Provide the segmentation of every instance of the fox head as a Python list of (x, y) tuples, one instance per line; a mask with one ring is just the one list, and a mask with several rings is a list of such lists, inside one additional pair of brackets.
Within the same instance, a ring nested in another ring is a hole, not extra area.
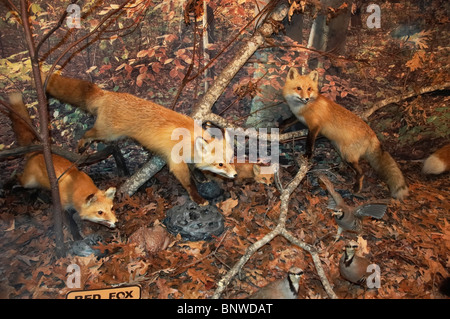
[(116, 187), (111, 187), (105, 191), (99, 190), (95, 193), (88, 195), (79, 212), (79, 215), (82, 220), (86, 220), (106, 226), (110, 228), (115, 228), (116, 226), (117, 219), (113, 210), (112, 211), (113, 203), (113, 199), (116, 191)]
[(254, 178), (255, 182), (263, 184), (270, 186), (273, 184), (274, 180), (274, 176), (273, 169), (269, 167), (265, 167), (265, 169), (269, 169), (272, 171), (269, 173), (261, 173), (261, 169), (260, 165), (254, 164), (253, 167)]
[(225, 134), (224, 138), (210, 137), (208, 133), (206, 133), (207, 139), (201, 136), (195, 137), (195, 152), (199, 155), (200, 161), (196, 161), (195, 166), (201, 170), (205, 170), (227, 178), (233, 178), (237, 177), (237, 173), (233, 163), (232, 163), (234, 155), (234, 148), (229, 143), (230, 138), (225, 129)]
[(297, 106), (299, 104), (306, 104), (311, 101), (315, 100), (319, 96), (318, 81), (318, 71), (313, 71), (306, 75), (299, 75), (297, 68), (291, 68), (288, 73), (283, 90), (283, 95), (289, 105), (293, 106)]

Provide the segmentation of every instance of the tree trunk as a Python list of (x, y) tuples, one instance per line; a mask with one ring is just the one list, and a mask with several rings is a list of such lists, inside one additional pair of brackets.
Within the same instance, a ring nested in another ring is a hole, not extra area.
[(43, 142), (43, 153), (50, 184), (52, 198), (53, 220), (55, 235), (56, 255), (61, 257), (65, 254), (64, 243), (64, 239), (62, 227), (62, 208), (59, 193), (59, 188), (53, 164), (50, 143), (48, 127), (48, 105), (41, 78), (38, 58), (28, 18), (28, 5), (26, 0), (21, 0), (21, 16), (24, 28), (32, 69), (34, 79), (37, 93), (39, 118), (41, 130), (40, 134)]
[[(342, 0), (322, 0), (322, 11), (316, 18), (312, 27), (308, 43), (308, 47), (313, 48), (317, 50), (331, 52), (338, 55), (344, 55), (346, 43), (347, 31), (351, 16), (351, 7), (352, 1)], [(312, 58), (308, 63), (310, 70), (312, 70), (322, 66), (322, 65), (317, 58)], [(344, 2), (348, 4), (345, 9), (341, 9), (331, 14), (327, 17), (328, 8), (331, 7), (337, 10)]]
[[(261, 96), (257, 95), (252, 99), (250, 110), (251, 116), (249, 116), (246, 122), (246, 127), (265, 128), (274, 127), (274, 123), (281, 119), (283, 120), (293, 115), (286, 103), (273, 107), (269, 107), (274, 98), (280, 93), (270, 85), (266, 86), (259, 86)], [(303, 14), (294, 14), (290, 23), (285, 19), (285, 25), (286, 35), (301, 45), (303, 38), (302, 34), (303, 24)], [(267, 61), (267, 55), (264, 51), (263, 53), (256, 52), (255, 56), (258, 62), (254, 63), (255, 69), (261, 68), (268, 69), (263, 66)], [(256, 81), (263, 76), (269, 76), (272, 74), (266, 74), (263, 72), (255, 72), (253, 77)]]

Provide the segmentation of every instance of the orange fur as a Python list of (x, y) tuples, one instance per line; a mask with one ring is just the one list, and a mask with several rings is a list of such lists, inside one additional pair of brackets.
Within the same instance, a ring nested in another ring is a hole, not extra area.
[(450, 170), (450, 144), (447, 144), (429, 156), (424, 162), (422, 172), (425, 174), (440, 174)]
[[(112, 210), (114, 194), (116, 189), (112, 187), (105, 191), (99, 190), (88, 175), (76, 168), (73, 163), (60, 156), (53, 154), (52, 158), (56, 176), (60, 178), (58, 182), (61, 203), (64, 209), (73, 208), (78, 212), (81, 219), (90, 221), (114, 228), (117, 221), (115, 214)], [(43, 154), (35, 152), (27, 156), (27, 160), (23, 172), (19, 175), (19, 180), (23, 187), (28, 188), (37, 188), (50, 189), (50, 184)], [(23, 146), (31, 144), (34, 139), (34, 136), (30, 130), (21, 120), (14, 116), (10, 116), (12, 121), (18, 144)], [(22, 98), (13, 93), (10, 97), (10, 105), (31, 123), (26, 106), (22, 103)], [(31, 139), (29, 134), (33, 135)]]
[(238, 163), (234, 163), (236, 169), (237, 175), (237, 180), (252, 180), (258, 183), (264, 184), (269, 186), (273, 184), (274, 180), (274, 176), (273, 172), (268, 174), (261, 173), (261, 164), (255, 163), (247, 163), (249, 162), (242, 163)]
[(29, 145), (38, 140), (28, 126), (31, 125), (31, 120), (27, 109), (22, 99), (22, 94), (18, 92), (14, 92), (9, 95), (10, 106), (16, 111), (16, 113), (10, 112), (9, 116), (11, 120), (13, 129), (18, 145), (23, 146)]
[[(257, 183), (264, 184), (269, 186), (273, 184), (274, 180), (274, 174), (272, 168), (270, 173), (261, 173), (261, 168), (262, 164), (258, 163), (252, 163), (246, 162), (242, 163), (238, 163), (235, 158), (233, 163), (236, 171), (237, 175), (235, 179), (236, 183), (242, 183), (245, 181), (252, 181)], [(217, 178), (212, 174), (206, 174), (216, 180), (222, 180), (223, 178), (219, 176)]]
[[(195, 166), (202, 170), (208, 170), (229, 178), (234, 178), (236, 174), (234, 167), (226, 158), (231, 158), (229, 152), (233, 150), (227, 143), (226, 139), (220, 140), (213, 138), (199, 126), (189, 117), (166, 108), (157, 104), (126, 93), (120, 93), (103, 90), (94, 84), (88, 82), (56, 75), (52, 75), (47, 87), (47, 92), (54, 97), (63, 101), (83, 108), (91, 113), (96, 114), (97, 118), (93, 128), (87, 131), (79, 142), (79, 146), (82, 147), (91, 140), (113, 141), (123, 137), (131, 137), (149, 150), (158, 154), (165, 159), (171, 171), (190, 195), (191, 199), (202, 205), (209, 203), (199, 195), (190, 175), (187, 162), (193, 162), (195, 158), (200, 158), (201, 162), (194, 162)], [(173, 159), (172, 150), (179, 144), (180, 140), (172, 140), (172, 134), (175, 129), (184, 129), (190, 133), (191, 154), (184, 154), (185, 161), (177, 162)], [(223, 150), (223, 155), (215, 159), (215, 144)], [(195, 157), (205, 151), (206, 155)]]
[(364, 176), (359, 163), (360, 158), (366, 159), (388, 184), (392, 197), (401, 199), (408, 195), (408, 189), (402, 173), (393, 158), (386, 152), (382, 150), (380, 143), (375, 133), (364, 121), (347, 109), (321, 95), (318, 86), (318, 71), (312, 71), (309, 75), (301, 76), (295, 68), (291, 68), (288, 73), (283, 91), (283, 95), (297, 118), (308, 127), (309, 131), (306, 144), (306, 156), (311, 157), (313, 152), (315, 139), (320, 134), (329, 139), (345, 161), (351, 164), (358, 174), (354, 189), (357, 193), (361, 190)]

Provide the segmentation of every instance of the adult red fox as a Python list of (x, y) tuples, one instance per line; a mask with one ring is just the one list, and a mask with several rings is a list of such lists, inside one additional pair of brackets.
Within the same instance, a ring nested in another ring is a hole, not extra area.
[(424, 162), (422, 172), (425, 174), (440, 174), (450, 170), (450, 144), (447, 144), (429, 156)]
[(309, 159), (312, 155), (317, 134), (321, 134), (330, 140), (345, 161), (351, 164), (357, 174), (354, 191), (359, 192), (362, 188), (364, 175), (359, 164), (360, 157), (366, 159), (388, 185), (392, 197), (402, 199), (408, 195), (408, 188), (402, 173), (395, 161), (388, 152), (383, 150), (375, 133), (366, 123), (355, 114), (320, 94), (318, 86), (318, 71), (313, 71), (308, 75), (301, 76), (295, 68), (291, 68), (288, 73), (283, 90), (283, 95), (289, 105), (291, 110), (300, 121), (307, 126), (309, 130), (306, 143), (306, 155)]
[[(157, 104), (126, 93), (120, 93), (103, 90), (91, 82), (61, 76), (55, 74), (50, 77), (47, 86), (47, 93), (63, 102), (77, 106), (97, 116), (94, 127), (86, 132), (78, 144), (82, 148), (89, 142), (94, 140), (113, 141), (123, 137), (131, 137), (149, 150), (156, 153), (165, 159), (171, 171), (187, 191), (192, 200), (202, 205), (207, 205), (208, 201), (200, 196), (190, 174), (187, 163), (192, 163), (201, 170), (206, 170), (228, 178), (233, 178), (237, 175), (234, 167), (230, 162), (233, 156), (233, 149), (228, 143), (226, 138), (214, 138), (194, 122), (192, 118), (176, 112)], [(190, 140), (187, 149), (183, 149), (182, 155), (174, 151), (179, 145), (175, 132), (184, 132), (188, 133)], [(178, 155), (184, 159), (180, 161)]]
[[(113, 205), (113, 200), (116, 190), (113, 186), (105, 191), (99, 190), (87, 174), (79, 170), (68, 160), (60, 156), (53, 154), (52, 157), (55, 170), (56, 176), (60, 178), (58, 182), (61, 203), (64, 209), (74, 208), (78, 212), (79, 216), (82, 220), (86, 220), (104, 225), (110, 228), (115, 228), (117, 220), (115, 213), (112, 209)], [(39, 188), (50, 189), (50, 182), (48, 176), (43, 154), (35, 152), (26, 156), (27, 160), (23, 172), (19, 176), (19, 180), (23, 187), (28, 188)], [(24, 146), (32, 144), (35, 139), (29, 128), (18, 116), (11, 112), (10, 116), (13, 126), (13, 130), (19, 145)], [(9, 96), (10, 104), (28, 123), (31, 123), (28, 112), (24, 104), (20, 93), (14, 93)]]

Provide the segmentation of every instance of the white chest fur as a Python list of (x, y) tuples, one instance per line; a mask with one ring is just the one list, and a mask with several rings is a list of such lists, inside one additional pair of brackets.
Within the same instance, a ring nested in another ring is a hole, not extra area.
[(297, 96), (285, 96), (285, 98), (290, 108), (292, 113), (304, 124), (306, 125), (306, 123), (304, 117), (302, 116), (301, 115), (303, 111), (307, 104), (302, 103), (298, 98)]

